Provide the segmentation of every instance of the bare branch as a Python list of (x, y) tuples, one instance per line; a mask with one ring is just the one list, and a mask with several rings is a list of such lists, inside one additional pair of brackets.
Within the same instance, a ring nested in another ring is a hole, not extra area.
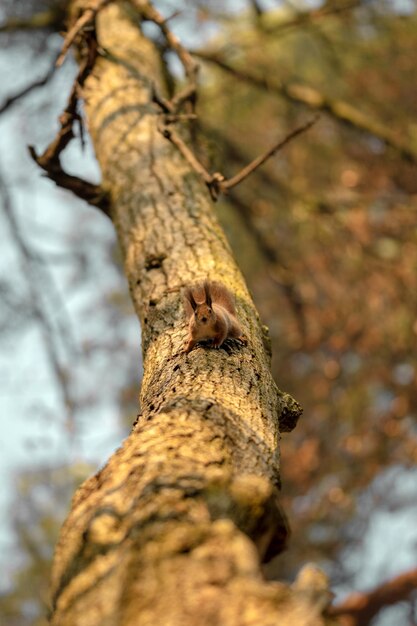
[(65, 37), (61, 52), (56, 62), (56, 66), (60, 67), (62, 64), (70, 47), (79, 33), (88, 26), (92, 25), (99, 10), (100, 10), (112, 0), (93, 0), (91, 6), (82, 12), (81, 16), (77, 19), (71, 28), (70, 28)]
[(194, 153), (172, 127), (167, 124), (170, 116), (162, 115), (163, 122), (160, 129), (165, 138), (175, 145), (196, 173), (199, 174), (208, 187), (213, 200), (217, 200), (220, 193), (227, 193), (227, 191), (240, 183), (259, 167), (268, 159), (298, 135), (307, 130), (320, 119), (318, 116), (293, 130), (282, 140), (277, 143), (264, 154), (254, 160), (237, 174), (230, 179), (226, 179), (224, 175), (218, 172), (210, 174), (197, 158)]
[[(189, 164), (199, 175), (208, 186), (212, 199), (216, 200), (220, 193), (224, 193), (241, 182), (296, 136), (310, 128), (317, 121), (318, 116), (293, 131), (286, 137), (273, 146), (264, 154), (258, 157), (233, 177), (227, 180), (221, 172), (210, 174), (180, 136), (172, 127), (173, 122), (185, 118), (177, 115), (183, 103), (192, 100), (196, 94), (196, 76), (198, 67), (194, 62), (190, 54), (168, 28), (165, 19), (148, 3), (141, 0), (133, 0), (145, 19), (151, 20), (160, 27), (169, 45), (178, 55), (182, 62), (188, 79), (188, 83), (185, 88), (170, 100), (168, 100), (159, 94), (155, 85), (152, 85), (152, 99), (160, 108), (162, 112), (159, 127), (160, 132), (178, 149)], [(188, 116), (187, 119), (194, 119), (194, 116)]]
[(177, 55), (183, 65), (185, 73), (190, 83), (191, 84), (195, 84), (199, 67), (187, 49), (183, 47), (179, 40), (169, 28), (167, 24), (168, 20), (163, 17), (151, 4), (142, 0), (133, 0), (134, 4), (145, 19), (153, 22), (158, 25), (165, 38), (168, 45)]
[(79, 71), (72, 87), (66, 108), (59, 118), (60, 129), (55, 138), (41, 155), (37, 154), (33, 146), (29, 146), (30, 155), (36, 162), (57, 185), (69, 190), (90, 204), (100, 209), (109, 217), (109, 204), (108, 199), (102, 188), (78, 177), (66, 173), (61, 166), (60, 155), (74, 137), (73, 122), (79, 122), (81, 131), (81, 140), (83, 141), (82, 119), (77, 110), (78, 102), (78, 93), (91, 71), (97, 56), (97, 42), (94, 27), (85, 34), (85, 38), (87, 50), (84, 59), (81, 63)]
[(110, 210), (108, 198), (104, 191), (100, 185), (95, 185), (79, 177), (66, 173), (61, 167), (60, 163), (56, 164), (49, 163), (43, 159), (42, 155), (38, 156), (33, 146), (28, 146), (29, 153), (36, 163), (46, 172), (46, 176), (55, 182), (57, 186), (68, 190), (78, 197), (95, 207), (99, 209), (110, 218)]
[(325, 96), (315, 89), (309, 86), (300, 84), (285, 84), (277, 81), (272, 77), (265, 78), (257, 76), (249, 71), (232, 67), (226, 60), (217, 55), (199, 51), (192, 53), (200, 58), (216, 65), (236, 78), (263, 90), (280, 95), (289, 101), (305, 105), (311, 109), (325, 112), (338, 121), (375, 136), (397, 152), (403, 158), (417, 164), (417, 150), (399, 138), (397, 134), (381, 123), (372, 119), (351, 105), (341, 100), (334, 100)]
[(179, 136), (174, 129), (165, 127), (162, 131), (163, 136), (173, 143), (181, 153), (193, 169), (199, 174), (206, 184), (210, 186), (213, 182), (213, 177), (198, 160), (192, 151)]
[(417, 587), (417, 569), (413, 569), (398, 576), (384, 583), (367, 593), (355, 593), (349, 596), (345, 601), (335, 606), (330, 607), (329, 612), (332, 616), (339, 618), (340, 623), (344, 626), (367, 626), (370, 622), (381, 609), (385, 607), (408, 599), (412, 593), (416, 591)]
[(60, 130), (55, 138), (45, 151), (42, 156), (36, 159), (39, 164), (46, 169), (45, 165), (59, 165), (59, 155), (73, 138), (73, 124), (76, 119), (80, 119), (77, 111), (78, 97), (78, 90), (82, 87), (94, 64), (97, 54), (97, 44), (95, 34), (90, 33), (87, 39), (88, 51), (80, 65), (80, 68), (71, 90), (66, 108), (59, 118), (60, 126)]
[(194, 103), (196, 96), (196, 84), (194, 81), (184, 87), (184, 89), (179, 92), (172, 98), (172, 103), (175, 111), (178, 111), (184, 103), (188, 101)]
[(151, 100), (157, 104), (161, 108), (162, 112), (167, 113), (174, 113), (175, 109), (173, 103), (169, 100), (163, 97), (158, 91), (155, 84), (152, 82), (151, 89)]
[(293, 139), (300, 134), (306, 131), (318, 121), (319, 117), (317, 114), (316, 116), (304, 124), (291, 131), (287, 136), (272, 147), (265, 153), (254, 160), (237, 174), (231, 178), (221, 183), (222, 190), (226, 190), (235, 186), (241, 182), (246, 178)]

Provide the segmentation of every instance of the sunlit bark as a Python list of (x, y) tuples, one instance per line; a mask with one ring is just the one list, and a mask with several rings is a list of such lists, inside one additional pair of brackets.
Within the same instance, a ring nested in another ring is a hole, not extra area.
[[(111, 213), (119, 238), (131, 294), (142, 328), (144, 372), (140, 400), (141, 414), (129, 438), (98, 474), (84, 483), (75, 496), (56, 551), (53, 574), (53, 598), (52, 625), (214, 625), (321, 624), (326, 585), (317, 587), (314, 575), (292, 587), (262, 580), (261, 561), (278, 552), (286, 541), (287, 527), (276, 498), (279, 484), (279, 422), (287, 430), (300, 411), (292, 398), (278, 391), (270, 373), (267, 337), (217, 220), (207, 190), (182, 158), (157, 130), (158, 110), (151, 102), (151, 83), (161, 81), (159, 58), (153, 46), (120, 8), (112, 5), (101, 12), (98, 21), (98, 42), (105, 52), (97, 61), (84, 90), (88, 125), (103, 175), (103, 185), (111, 197)], [(184, 286), (206, 277), (224, 282), (236, 295), (238, 315), (249, 341), (247, 347), (237, 342), (220, 351), (200, 346), (187, 355), (183, 354), (187, 331), (180, 294)]]

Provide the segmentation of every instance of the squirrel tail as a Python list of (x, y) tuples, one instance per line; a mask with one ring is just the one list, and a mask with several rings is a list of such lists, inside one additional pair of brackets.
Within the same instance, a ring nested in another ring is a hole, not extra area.
[(214, 303), (224, 308), (233, 315), (237, 315), (236, 314), (234, 299), (232, 294), (225, 286), (220, 283), (214, 281), (210, 281), (206, 280), (204, 283), (204, 291), (206, 295), (206, 301), (210, 306), (210, 300)]

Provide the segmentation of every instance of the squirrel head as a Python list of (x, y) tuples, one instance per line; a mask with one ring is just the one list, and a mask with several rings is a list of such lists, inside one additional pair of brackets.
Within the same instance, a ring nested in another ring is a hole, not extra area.
[(205, 303), (197, 304), (194, 313), (195, 320), (200, 324), (204, 325), (212, 321), (213, 316), (213, 312), (212, 308)]
[(191, 307), (194, 315), (195, 321), (200, 325), (208, 324), (213, 321), (213, 317), (212, 298), (211, 296), (208, 282), (207, 281), (203, 284), (204, 298), (203, 302), (197, 302), (195, 299), (194, 294), (192, 289), (188, 289), (185, 295), (186, 299)]

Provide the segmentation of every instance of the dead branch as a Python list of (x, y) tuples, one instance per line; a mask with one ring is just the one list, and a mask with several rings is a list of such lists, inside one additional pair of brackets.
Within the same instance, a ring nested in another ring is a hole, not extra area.
[[(140, 13), (143, 19), (153, 22), (159, 27), (165, 39), (167, 47), (176, 53), (183, 67), (187, 79), (187, 83), (183, 89), (176, 94), (169, 100), (158, 94), (155, 85), (152, 89), (152, 99), (161, 109), (166, 114), (170, 113), (171, 116), (165, 116), (163, 124), (160, 127), (160, 131), (176, 145), (188, 161), (194, 161), (194, 167), (200, 168), (200, 176), (204, 173), (198, 163), (189, 150), (175, 132), (168, 128), (168, 124), (178, 120), (183, 119), (178, 117), (182, 107), (188, 103), (188, 108), (185, 113), (189, 114), (188, 120), (193, 120), (197, 117), (194, 115), (197, 92), (197, 77), (199, 66), (192, 57), (187, 49), (183, 47), (181, 43), (168, 26), (168, 20), (176, 16), (176, 12), (170, 18), (166, 19), (146, 0), (131, 0)], [(172, 116), (177, 116), (177, 120), (175, 120)]]
[(179, 110), (186, 101), (191, 102), (194, 104), (196, 96), (196, 84), (194, 79), (190, 84), (186, 85), (183, 90), (174, 95), (172, 99), (172, 104), (175, 111)]
[(399, 138), (397, 134), (393, 132), (383, 124), (374, 120), (351, 105), (343, 101), (329, 98), (310, 86), (299, 84), (287, 84), (277, 81), (272, 77), (265, 78), (257, 76), (249, 71), (233, 67), (224, 59), (218, 55), (195, 50), (194, 55), (219, 67), (239, 80), (246, 82), (270, 93), (277, 93), (289, 101), (305, 105), (311, 109), (325, 112), (338, 121), (374, 136), (396, 151), (400, 156), (410, 162), (417, 163), (417, 151)]
[(222, 186), (224, 190), (230, 189), (240, 183), (259, 167), (275, 154), (294, 138), (300, 134), (306, 131), (318, 121), (319, 117), (317, 114), (316, 116), (304, 124), (296, 128), (292, 131), (282, 140), (281, 140), (260, 156), (255, 159), (237, 174), (231, 178), (223, 182)]
[(83, 29), (94, 25), (95, 18), (99, 10), (100, 10), (112, 0), (93, 0), (91, 6), (84, 11), (69, 30), (65, 37), (61, 52), (56, 62), (57, 67), (61, 66), (69, 49), (79, 33), (80, 34)]
[(60, 165), (51, 165), (42, 161), (42, 155), (40, 158), (36, 153), (32, 145), (28, 147), (31, 156), (45, 172), (47, 177), (54, 182), (57, 186), (72, 192), (75, 195), (89, 204), (99, 209), (110, 218), (110, 208), (107, 196), (100, 185), (95, 185), (81, 178), (67, 173), (62, 169)]
[(163, 136), (169, 140), (181, 153), (195, 172), (197, 172), (208, 186), (212, 185), (213, 181), (213, 177), (199, 161), (192, 151), (173, 128), (169, 127), (165, 127), (162, 131)]
[[(207, 139), (215, 145), (220, 145), (225, 152), (228, 162), (235, 162), (241, 167), (249, 161), (249, 156), (247, 151), (242, 145), (238, 144), (225, 133), (221, 132), (205, 120), (199, 119), (199, 129)], [(256, 169), (256, 174), (260, 179), (263, 184), (271, 186), (275, 189), (279, 188), (284, 189), (283, 182), (269, 173), (265, 168)], [(285, 194), (289, 192), (288, 187), (285, 187)], [(290, 192), (293, 196), (294, 192), (291, 188)]]
[(66, 108), (59, 118), (60, 128), (55, 138), (41, 155), (37, 154), (33, 146), (29, 146), (30, 155), (45, 172), (47, 176), (59, 186), (69, 190), (90, 204), (100, 209), (109, 217), (109, 202), (102, 188), (78, 177), (66, 173), (61, 167), (60, 156), (71, 140), (75, 137), (73, 128), (76, 121), (80, 126), (81, 139), (83, 142), (83, 134), (82, 119), (77, 110), (79, 92), (93, 67), (97, 56), (97, 42), (94, 28), (92, 28), (84, 34), (86, 47), (84, 59), (81, 63), (79, 71), (72, 87)]
[(192, 150), (188, 147), (184, 141), (172, 127), (167, 124), (166, 116), (162, 115), (163, 121), (160, 129), (162, 133), (181, 153), (195, 172), (201, 177), (208, 187), (212, 198), (215, 202), (221, 193), (226, 194), (228, 190), (236, 186), (246, 178), (293, 139), (300, 134), (306, 131), (319, 120), (318, 116), (293, 130), (282, 140), (275, 144), (265, 153), (255, 159), (229, 180), (222, 174), (218, 172), (210, 174), (198, 159)]
[(167, 24), (168, 20), (163, 17), (151, 4), (142, 0), (133, 0), (133, 3), (137, 8), (144, 19), (155, 23), (160, 29), (169, 47), (176, 53), (182, 64), (186, 75), (191, 85), (196, 83), (197, 75), (199, 67), (187, 49), (183, 47), (179, 40), (169, 28)]
[(400, 575), (384, 583), (367, 593), (355, 593), (349, 596), (346, 600), (339, 604), (329, 608), (329, 615), (339, 618), (339, 623), (345, 626), (367, 626), (376, 614), (383, 608), (408, 599), (412, 593), (416, 591), (417, 587), (417, 568)]
[(172, 101), (165, 98), (159, 93), (154, 83), (152, 83), (151, 88), (151, 100), (159, 106), (163, 113), (170, 113), (174, 114), (175, 110)]

